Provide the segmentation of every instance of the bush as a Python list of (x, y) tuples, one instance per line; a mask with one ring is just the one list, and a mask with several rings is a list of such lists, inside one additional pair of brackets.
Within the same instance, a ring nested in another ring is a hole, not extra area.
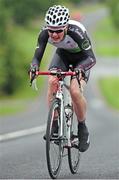
[(18, 0), (20, 1), (16, 0), (1, 0), (5, 8), (8, 9), (11, 13), (12, 19), (13, 19), (15, 23), (20, 24), (26, 24), (29, 20), (34, 18), (35, 17), (40, 15), (47, 10), (47, 8), (55, 2), (54, 0), (51, 1), (47, 0), (43, 1), (39, 0)]
[(21, 63), (21, 59), (25, 59), (23, 57), (23, 53), (19, 52), (19, 50), (17, 50), (13, 44), (9, 41), (4, 47), (4, 52), (1, 57), (0, 70), (0, 94), (9, 95), (13, 94), (18, 88), (22, 85), (24, 77), (25, 77), (25, 65), (22, 61)]
[(107, 0), (107, 3), (109, 7), (111, 16), (113, 23), (117, 30), (119, 30), (119, 1), (117, 0)]
[(16, 50), (16, 46), (13, 41), (11, 34), (11, 26), (12, 28), (11, 22), (8, 15), (9, 13), (5, 8), (3, 5), (3, 4), (2, 0), (0, 0), (0, 94), (9, 95), (13, 94), (18, 88), (22, 83), (24, 77), (25, 71), (25, 65), (22, 61), (21, 63), (21, 59), (25, 59), (22, 57), (24, 56), (17, 48)]

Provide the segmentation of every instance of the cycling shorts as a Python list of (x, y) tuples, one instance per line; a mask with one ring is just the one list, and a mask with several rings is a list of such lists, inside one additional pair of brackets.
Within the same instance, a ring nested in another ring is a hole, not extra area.
[[(54, 69), (59, 69), (63, 71), (68, 71), (69, 69), (69, 65), (72, 65), (73, 67), (74, 68), (78, 68), (82, 61), (87, 60), (88, 57), (81, 52), (75, 53), (71, 53), (63, 49), (60, 49), (58, 47), (55, 53), (49, 66), (49, 70)], [(86, 83), (88, 82), (90, 73), (90, 69), (86, 71), (85, 74), (85, 79), (84, 79)]]

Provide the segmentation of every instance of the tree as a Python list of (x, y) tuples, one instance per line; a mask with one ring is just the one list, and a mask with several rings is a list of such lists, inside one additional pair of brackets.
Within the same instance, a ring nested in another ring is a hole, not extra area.
[[(11, 25), (10, 24), (8, 16), (8, 13), (4, 7), (4, 6), (2, 3), (2, 1), (0, 1), (0, 39), (0, 94), (5, 94), (9, 95), (14, 93), (15, 91), (21, 84), (23, 76), (20, 75), (23, 74), (24, 74), (24, 66), (19, 59), (22, 58), (22, 56), (18, 59), (20, 53), (19, 50), (17, 50), (12, 40), (10, 32), (8, 30)], [(18, 69), (21, 69), (20, 74), (18, 70)]]
[(0, 1), (0, 42), (3, 43), (5, 42), (3, 41), (5, 41), (7, 37), (6, 33), (7, 27), (8, 17), (7, 12), (3, 6), (2, 1)]
[(107, 0), (107, 3), (109, 7), (111, 16), (112, 18), (113, 23), (117, 30), (119, 30), (119, 1), (117, 0)]
[(39, 0), (18, 0), (20, 1), (16, 0), (1, 0), (3, 3), (5, 7), (6, 8), (11, 11), (12, 19), (13, 19), (15, 23), (20, 24), (25, 24), (29, 21), (28, 20), (32, 19), (37, 16), (42, 14), (42, 13), (48, 9), (48, 7), (52, 5), (53, 3), (54, 5), (55, 0), (50, 1), (48, 0), (43, 1)]

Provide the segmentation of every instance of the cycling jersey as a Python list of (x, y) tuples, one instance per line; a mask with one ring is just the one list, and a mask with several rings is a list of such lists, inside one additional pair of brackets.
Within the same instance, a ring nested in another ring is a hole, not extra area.
[[(93, 52), (92, 49), (91, 43), (86, 30), (84, 26), (79, 22), (72, 20), (70, 20), (68, 24), (67, 34), (65, 34), (63, 40), (59, 42), (53, 42), (51, 38), (49, 36), (47, 27), (44, 27), (39, 35), (38, 40), (37, 46), (35, 52), (33, 59), (32, 64), (36, 64), (39, 66), (47, 44), (48, 42), (59, 49), (63, 49), (65, 51), (69, 53), (69, 56), (75, 54), (80, 57), (80, 53), (82, 57), (82, 53), (83, 54), (86, 60), (84, 60), (81, 64), (82, 69), (83, 69), (86, 71), (90, 69), (96, 62), (96, 60)], [(68, 61), (68, 59), (65, 60)]]

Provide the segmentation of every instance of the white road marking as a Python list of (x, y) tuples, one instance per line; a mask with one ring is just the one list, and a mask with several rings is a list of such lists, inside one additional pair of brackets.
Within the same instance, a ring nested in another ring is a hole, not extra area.
[(3, 134), (0, 135), (0, 142), (13, 139), (21, 137), (35, 134), (40, 133), (44, 131), (45, 131), (46, 127), (46, 124), (44, 124), (44, 125), (32, 128), (18, 131), (13, 132), (9, 133)]

